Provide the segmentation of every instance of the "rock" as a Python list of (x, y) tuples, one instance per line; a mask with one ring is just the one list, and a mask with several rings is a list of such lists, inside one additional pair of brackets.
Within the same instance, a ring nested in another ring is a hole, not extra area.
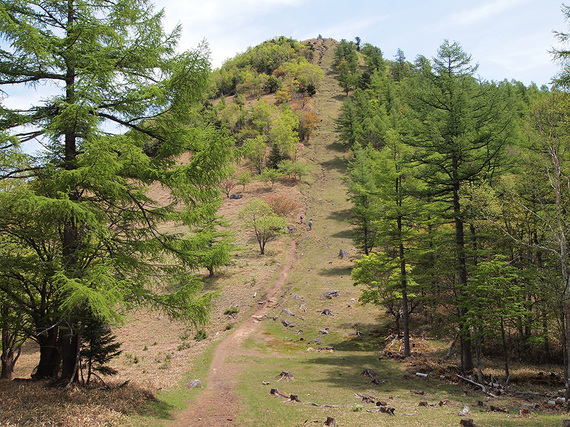
[(203, 387), (202, 386), (202, 384), (200, 380), (199, 379), (195, 379), (188, 382), (185, 387), (188, 389), (199, 388)]
[(334, 297), (338, 297), (339, 295), (339, 291), (337, 290), (333, 290), (331, 291), (327, 291), (322, 294), (323, 297), (326, 298), (331, 299)]
[(339, 257), (343, 259), (348, 257), (349, 255), (349, 253), (343, 249), (340, 249), (339, 253)]
[(243, 196), (240, 194), (233, 194), (228, 198), (233, 199), (241, 199)]
[(464, 416), (468, 414), (470, 412), (470, 408), (468, 406), (464, 406), (464, 408), (460, 411), (458, 415), (460, 416)]
[(282, 313), (286, 314), (290, 316), (295, 316), (292, 312), (286, 309), (282, 309), (281, 312)]

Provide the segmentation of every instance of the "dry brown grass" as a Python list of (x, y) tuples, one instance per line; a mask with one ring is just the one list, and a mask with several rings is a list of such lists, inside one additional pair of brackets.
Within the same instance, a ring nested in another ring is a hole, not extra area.
[(144, 406), (153, 396), (147, 389), (131, 385), (121, 387), (119, 383), (110, 383), (108, 388), (97, 387), (89, 388), (76, 387), (68, 388), (51, 388), (47, 382), (19, 381), (3, 381), (0, 385), (0, 426), (54, 426), (118, 425), (126, 421), (126, 416), (135, 412)]

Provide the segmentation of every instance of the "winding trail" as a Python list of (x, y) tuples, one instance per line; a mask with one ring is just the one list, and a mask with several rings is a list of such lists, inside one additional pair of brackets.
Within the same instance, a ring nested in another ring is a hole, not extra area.
[(180, 414), (174, 424), (178, 426), (232, 426), (236, 425), (233, 420), (240, 406), (240, 400), (235, 391), (238, 379), (238, 367), (230, 361), (236, 357), (246, 353), (241, 347), (242, 342), (246, 339), (253, 336), (258, 332), (260, 324), (255, 318), (263, 315), (278, 304), (277, 300), (282, 290), (291, 269), (297, 257), (297, 244), (302, 235), (292, 240), (285, 254), (285, 258), (278, 275), (271, 288), (260, 300), (259, 308), (217, 346), (214, 357), (210, 366), (206, 389), (202, 391), (196, 401), (191, 404), (188, 409)]

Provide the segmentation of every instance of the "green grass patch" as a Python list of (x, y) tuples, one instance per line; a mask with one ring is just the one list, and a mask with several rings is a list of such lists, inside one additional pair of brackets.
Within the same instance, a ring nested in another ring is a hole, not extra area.
[[(150, 401), (145, 407), (141, 408), (140, 413), (129, 417), (133, 426), (150, 427), (161, 426), (175, 420), (176, 414), (184, 410), (195, 401), (202, 390), (207, 387), (207, 379), (210, 365), (213, 359), (216, 347), (220, 342), (218, 341), (208, 346), (197, 356), (193, 360), (191, 368), (189, 372), (176, 388), (169, 390), (161, 390), (156, 393), (156, 398)], [(203, 389), (186, 389), (185, 386), (191, 379), (200, 379), (203, 385)]]

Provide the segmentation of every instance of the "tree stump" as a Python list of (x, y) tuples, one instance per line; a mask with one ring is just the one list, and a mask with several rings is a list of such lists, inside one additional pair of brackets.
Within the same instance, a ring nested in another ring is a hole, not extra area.
[(278, 382), (284, 379), (288, 382), (290, 381), (294, 381), (294, 378), (291, 372), (287, 371), (283, 371), (279, 374), (279, 378)]
[(297, 396), (299, 395), (291, 394), (289, 400), (290, 398), (290, 402), (291, 401), (302, 403), (299, 397)]
[(326, 421), (324, 423), (325, 426), (336, 426), (336, 422), (334, 418), (330, 417), (327, 417)]
[(473, 419), (461, 419), (460, 424), (460, 426), (467, 427), (475, 427), (475, 425)]

